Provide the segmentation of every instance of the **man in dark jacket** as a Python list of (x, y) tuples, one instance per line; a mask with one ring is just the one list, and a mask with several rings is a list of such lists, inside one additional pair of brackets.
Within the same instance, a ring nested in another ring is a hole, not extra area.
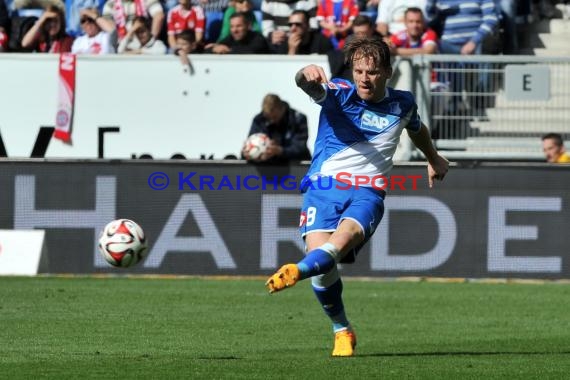
[[(308, 132), (307, 117), (303, 114), (290, 107), (288, 103), (280, 99), (280, 97), (274, 94), (267, 94), (264, 98), (262, 104), (262, 112), (256, 115), (253, 120), (248, 136), (257, 133), (265, 133), (270, 139), (270, 143), (266, 150), (257, 161), (269, 163), (283, 163), (293, 160), (310, 160), (311, 156), (307, 146)], [(247, 152), (243, 151), (244, 158), (249, 160)]]
[(288, 24), (290, 29), (287, 40), (278, 45), (273, 45), (273, 49), (279, 54), (300, 55), (318, 54), (323, 55), (335, 49), (329, 39), (322, 35), (319, 31), (310, 29), (309, 20), (309, 13), (302, 10), (295, 10), (289, 17)]
[(234, 13), (230, 18), (230, 35), (223, 39), (217, 43), (207, 47), (206, 53), (223, 54), (266, 54), (270, 53), (268, 44), (264, 37), (259, 33), (251, 30), (251, 23), (246, 14), (240, 12), (238, 13)]

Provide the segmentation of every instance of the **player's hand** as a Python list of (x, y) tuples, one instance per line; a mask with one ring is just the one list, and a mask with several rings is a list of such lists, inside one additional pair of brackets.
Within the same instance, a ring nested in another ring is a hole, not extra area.
[(449, 163), (447, 159), (443, 157), (438, 154), (433, 161), (428, 163), (428, 179), (429, 187), (432, 188), (435, 180), (443, 180), (449, 168)]
[(304, 76), (307, 81), (310, 82), (321, 84), (322, 83), (327, 83), (328, 80), (324, 70), (322, 67), (315, 65), (309, 65), (302, 70)]

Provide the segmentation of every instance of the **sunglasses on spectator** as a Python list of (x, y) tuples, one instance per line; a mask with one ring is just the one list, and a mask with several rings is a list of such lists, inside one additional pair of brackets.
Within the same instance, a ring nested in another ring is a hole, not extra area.
[(294, 26), (301, 27), (303, 26), (303, 23), (299, 22), (289, 22), (288, 25), (290, 27)]
[(87, 17), (85, 17), (80, 19), (80, 23), (83, 24), (89, 22), (89, 23), (94, 22), (95, 22), (95, 20), (91, 18)]
[(236, 3), (243, 3), (248, 2), (248, 0), (235, 0)]

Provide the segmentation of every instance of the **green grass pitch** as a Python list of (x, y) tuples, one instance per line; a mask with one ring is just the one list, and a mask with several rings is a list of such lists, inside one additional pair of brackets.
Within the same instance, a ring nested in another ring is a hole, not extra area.
[(192, 278), (174, 279), (116, 278), (0, 277), (0, 379), (13, 379), (276, 379), (568, 379), (570, 375), (570, 285), (550, 283), (540, 285), (514, 284), (451, 283), (360, 281), (345, 279), (345, 305), (358, 337), (357, 356), (350, 358), (331, 358), (332, 336), (329, 323), (314, 298), (308, 280), (286, 291), (271, 296), (266, 293), (262, 279), (235, 279), (223, 280)]

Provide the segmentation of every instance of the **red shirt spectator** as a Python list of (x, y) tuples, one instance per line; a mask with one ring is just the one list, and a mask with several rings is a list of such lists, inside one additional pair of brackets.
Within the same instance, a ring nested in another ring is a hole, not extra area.
[(354, 0), (320, 0), (317, 11), (317, 19), (322, 30), (323, 35), (331, 40), (335, 49), (342, 49), (345, 39), (348, 35), (351, 28), (353, 19), (359, 14), (359, 10), (357, 2)]
[(195, 32), (197, 42), (200, 42), (204, 33), (205, 27), (205, 15), (203, 9), (199, 6), (192, 6), (188, 10), (180, 4), (169, 10), (167, 18), (167, 30), (169, 38), (169, 42), (174, 41), (174, 36), (183, 31), (183, 30), (190, 29)]
[(74, 40), (70, 35), (66, 35), (60, 39), (53, 41), (41, 41), (39, 44), (38, 51), (44, 53), (58, 53), (71, 52), (71, 48)]
[(1, 27), (0, 30), (0, 52), (5, 51), (7, 51), (8, 45), (8, 37), (6, 33), (5, 34)]
[(412, 7), (406, 10), (404, 17), (405, 30), (398, 32), (390, 36), (388, 42), (392, 55), (409, 56), (417, 54), (433, 54), (437, 53), (437, 36), (434, 31), (426, 27), (425, 21), (421, 9)]
[(53, 5), (49, 5), (45, 10), (38, 20), (34, 24), (26, 33), (22, 39), (22, 48), (44, 53), (57, 53), (70, 52), (73, 42), (73, 38), (65, 33), (65, 17), (63, 9)]
[(422, 35), (420, 39), (416, 41), (412, 41), (408, 34), (407, 30), (403, 30), (397, 33), (390, 36), (390, 40), (394, 47), (399, 48), (418, 48), (425, 47), (430, 44), (437, 46), (437, 35), (433, 30), (428, 28)]
[[(437, 34), (433, 30), (426, 27), (422, 11), (418, 8), (412, 7), (406, 10), (404, 18), (406, 29), (390, 35), (388, 43), (390, 50), (393, 55), (398, 55), (408, 57), (417, 54), (433, 54), (437, 53), (438, 47), (437, 43), (438, 39)], [(444, 83), (439, 83), (437, 79), (437, 73), (434, 69), (431, 74), (431, 85), (432, 91), (439, 87), (441, 89), (448, 85)]]

